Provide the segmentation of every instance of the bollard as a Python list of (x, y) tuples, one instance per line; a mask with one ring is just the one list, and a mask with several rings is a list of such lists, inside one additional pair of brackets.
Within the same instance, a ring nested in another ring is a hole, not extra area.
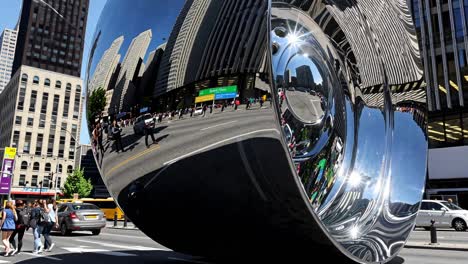
[(430, 232), (430, 234), (431, 244), (435, 244), (439, 243), (437, 241), (437, 230), (435, 226), (435, 221), (433, 218), (431, 221)]
[(127, 218), (125, 214), (124, 216), (124, 228), (128, 227), (127, 226)]
[(117, 212), (115, 212), (114, 215), (114, 225), (112, 226), (116, 227), (117, 225)]

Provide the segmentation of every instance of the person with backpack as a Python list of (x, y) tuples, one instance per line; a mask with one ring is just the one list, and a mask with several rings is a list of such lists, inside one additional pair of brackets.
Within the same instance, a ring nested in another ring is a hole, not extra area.
[[(10, 244), (13, 249), (13, 253), (12, 251), (11, 256), (15, 255), (20, 253), (22, 248), (23, 242), (22, 242), (24, 234), (29, 224), (29, 211), (28, 209), (24, 207), (24, 202), (21, 200), (17, 200), (16, 203), (16, 213), (17, 215), (16, 228), (13, 232), (9, 240)], [(18, 246), (16, 246), (16, 243), (15, 238), (17, 234), (18, 236)]]
[(16, 212), (15, 207), (11, 201), (7, 201), (6, 204), (5, 208), (2, 213), (1, 227), (2, 233), (2, 240), (5, 250), (5, 255), (3, 256), (8, 256), (11, 252), (12, 254), (13, 249), (11, 249), (9, 240), (12, 234), (16, 227), (15, 226), (15, 221), (17, 221), (17, 216)]
[(48, 211), (48, 219), (49, 220), (45, 221), (43, 233), (45, 240), (44, 247), (46, 252), (50, 252), (56, 244), (52, 242), (52, 240), (50, 236), (50, 232), (52, 231), (53, 227), (58, 225), (57, 209), (57, 205), (55, 200), (53, 199), (49, 199), (47, 203), (44, 199), (43, 203), (44, 209)]
[(33, 207), (31, 210), (30, 214), (30, 218), (29, 225), (32, 229), (34, 238), (34, 249), (33, 253), (42, 253), (44, 247), (43, 246), (40, 236), (43, 230), (42, 220), (44, 217), (44, 213), (40, 205), (38, 204), (43, 201), (41, 200), (34, 202)]

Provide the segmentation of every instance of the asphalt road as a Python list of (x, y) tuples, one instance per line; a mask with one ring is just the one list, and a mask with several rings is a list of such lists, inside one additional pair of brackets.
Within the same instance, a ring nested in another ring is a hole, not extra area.
[(321, 106), (321, 101), (320, 97), (312, 95), (309, 93), (298, 89), (294, 91), (286, 90), (287, 103), (289, 107), (291, 112), (292, 112), (299, 118), (303, 121), (310, 123), (314, 123), (322, 118), (324, 114), (324, 111)]
[[(132, 126), (123, 127), (122, 140), (125, 151), (117, 153), (113, 148), (113, 142), (106, 144), (106, 151), (103, 159), (98, 159), (110, 190), (121, 190), (134, 180), (185, 157), (227, 144), (254, 136), (279, 137), (279, 131), (274, 129), (277, 124), (269, 104), (265, 104), (261, 109), (258, 104), (247, 110), (242, 106), (236, 111), (229, 107), (223, 112), (216, 110), (211, 114), (207, 113), (205, 117), (200, 116), (192, 117), (186, 115), (181, 119), (165, 120), (161, 123), (156, 125), (155, 134), (156, 143), (146, 147), (144, 136), (134, 135)], [(148, 142), (152, 143), (151, 137)]]
[[(63, 237), (55, 233), (52, 238), (56, 246), (52, 252), (47, 252), (39, 255), (31, 253), (33, 245), (33, 237), (30, 231), (25, 234), (23, 252), (18, 255), (10, 257), (0, 257), (0, 263), (20, 263), (43, 264), (64, 263), (95, 264), (110, 263), (114, 264), (135, 263), (210, 263), (201, 258), (186, 255), (174, 252), (162, 246), (148, 238), (140, 231), (133, 229), (124, 230), (105, 228), (99, 236), (93, 236), (87, 232), (75, 232), (71, 236)], [(466, 264), (468, 257), (468, 251), (456, 251), (405, 248), (398, 257), (396, 257), (390, 264), (400, 264), (404, 263), (411, 264)], [(418, 236), (423, 232), (417, 232), (413, 235)], [(468, 236), (468, 232), (460, 233), (462, 235)], [(248, 256), (246, 256), (246, 264), (248, 261)], [(303, 263), (311, 262), (309, 259)], [(447, 235), (444, 231), (443, 235)]]
[[(439, 243), (450, 244), (461, 244), (468, 245), (468, 231), (464, 232), (459, 232), (452, 229), (438, 229), (437, 235)], [(418, 228), (411, 233), (410, 240), (413, 242), (421, 242), (430, 243), (430, 232), (423, 229)]]

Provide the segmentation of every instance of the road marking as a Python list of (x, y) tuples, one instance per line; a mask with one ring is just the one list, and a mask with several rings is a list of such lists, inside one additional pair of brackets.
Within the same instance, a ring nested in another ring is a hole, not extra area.
[(121, 162), (117, 165), (112, 168), (108, 173), (104, 173), (111, 176), (112, 172), (128, 163), (129, 162), (145, 155), (157, 149), (159, 149), (159, 145), (154, 146), (156, 147), (150, 147), (150, 148), (143, 151)]
[(196, 260), (186, 259), (174, 257), (168, 257), (168, 259), (173, 260), (185, 262), (195, 263), (206, 264), (212, 264), (209, 262), (200, 261)]
[(97, 253), (106, 255), (117, 256), (137, 256), (136, 254), (124, 253), (122, 252), (112, 251), (104, 249), (85, 248), (81, 247), (63, 247), (61, 248), (65, 250), (74, 253)]
[(45, 255), (37, 254), (26, 252), (21, 252), (27, 255), (36, 256), (34, 257), (39, 257), (52, 260), (58, 261), (62, 261), (62, 259), (50, 256)]
[(318, 116), (318, 112), (316, 107), (315, 106), (314, 102), (311, 98), (310, 100), (315, 113), (313, 114), (316, 116)]
[(137, 246), (128, 246), (115, 244), (98, 242), (86, 240), (76, 239), (75, 241), (86, 243), (102, 245), (101, 246), (111, 247), (129, 250), (148, 251), (157, 251), (155, 250), (164, 251), (171, 251), (168, 249), (151, 247)]
[(219, 141), (199, 149), (186, 154), (179, 157), (166, 162), (162, 165), (166, 165), (171, 164), (184, 158), (192, 155), (196, 153), (201, 152), (214, 146), (239, 138), (253, 134), (264, 132), (271, 132), (273, 131), (279, 134), (281, 133), (276, 129), (263, 129), (261, 130), (257, 130), (239, 135), (226, 139)]
[(0, 260), (0, 263), (10, 263), (10, 261), (8, 261)]
[(130, 238), (143, 239), (152, 240), (151, 238), (144, 236), (137, 236), (121, 235), (115, 234), (103, 233), (99, 234), (101, 235), (105, 235), (112, 236), (121, 237)]
[(235, 121), (232, 121), (220, 124), (205, 128), (201, 129), (200, 130), (202, 131), (217, 127), (222, 126), (228, 124), (234, 123), (238, 121), (237, 120), (233, 120)]

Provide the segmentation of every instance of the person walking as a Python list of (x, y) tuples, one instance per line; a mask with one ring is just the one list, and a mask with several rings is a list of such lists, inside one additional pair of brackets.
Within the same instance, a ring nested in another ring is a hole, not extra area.
[(45, 240), (44, 247), (46, 252), (50, 252), (53, 248), (55, 245), (52, 240), (50, 236), (50, 232), (52, 231), (53, 227), (58, 227), (57, 206), (56, 201), (53, 199), (49, 199), (47, 203), (44, 200), (43, 205), (44, 209), (48, 214), (48, 221), (46, 221), (44, 231), (43, 229), (43, 233)]
[(147, 149), (150, 145), (148, 143), (148, 138), (150, 135), (153, 142), (153, 143), (157, 143), (156, 142), (154, 135), (154, 124), (150, 124), (145, 124), (144, 129), (145, 138), (145, 142)]
[(97, 138), (98, 147), (102, 155), (104, 154), (103, 139), (103, 130), (100, 123), (99, 122), (96, 126)]
[(36, 200), (34, 203), (30, 213), (30, 218), (29, 225), (32, 229), (34, 240), (34, 248), (33, 253), (42, 253), (43, 249), (43, 245), (40, 236), (43, 230), (42, 219), (43, 211), (39, 204), (40, 201), (42, 200), (38, 201)]
[(119, 150), (123, 150), (121, 151), (124, 152), (124, 149), (122, 144), (121, 135), (121, 131), (120, 127), (114, 119), (114, 121), (112, 129), (113, 139), (114, 137), (116, 151), (119, 152)]
[(12, 254), (13, 249), (11, 249), (9, 240), (13, 232), (16, 228), (15, 225), (15, 221), (17, 221), (17, 216), (16, 212), (15, 207), (11, 201), (7, 201), (6, 204), (5, 208), (2, 213), (1, 229), (2, 231), (2, 242), (4, 246), (5, 251), (5, 255), (3, 256), (8, 256), (11, 252)]
[[(24, 206), (24, 202), (21, 200), (17, 200), (16, 203), (16, 213), (17, 215), (16, 228), (13, 232), (9, 240), (10, 243), (14, 250), (11, 254), (12, 256), (20, 253), (22, 248), (23, 242), (22, 242), (24, 234), (29, 223), (29, 210), (28, 208)], [(15, 237), (18, 236), (18, 244), (16, 245)]]

